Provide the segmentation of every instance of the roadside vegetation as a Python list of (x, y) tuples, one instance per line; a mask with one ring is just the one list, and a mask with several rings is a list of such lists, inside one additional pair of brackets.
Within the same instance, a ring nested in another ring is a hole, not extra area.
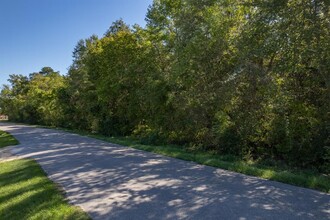
[(129, 137), (112, 137), (90, 133), (82, 131), (65, 129), (60, 129), (67, 131), (94, 138), (108, 142), (130, 147), (141, 150), (163, 155), (188, 161), (192, 161), (201, 164), (215, 167), (240, 173), (258, 177), (271, 180), (298, 186), (317, 190), (330, 193), (330, 176), (311, 169), (310, 170), (306, 169), (293, 168), (277, 161), (261, 161), (245, 160), (233, 155), (220, 155), (216, 152), (207, 152), (199, 150), (184, 148), (182, 146), (172, 145), (157, 145), (143, 144), (140, 139)]
[[(128, 136), (149, 146), (136, 145), (146, 150), (167, 152), (166, 154), (197, 161), (204, 164), (219, 166), (229, 169), (303, 186), (326, 189), (330, 172), (330, 121), (329, 117), (330, 61), (330, 1), (261, 1), (235, 0), (231, 1), (215, 0), (155, 0), (148, 9), (145, 27), (130, 26), (122, 20), (116, 20), (102, 36), (93, 36), (79, 41), (73, 51), (73, 61), (66, 74), (62, 75), (48, 66), (27, 76), (14, 74), (10, 76), (9, 85), (4, 86), (0, 95), (1, 113), (9, 116), (12, 121), (82, 130), (106, 136)], [(283, 168), (276, 175), (270, 165)], [(181, 146), (176, 148), (155, 146)], [(301, 176), (299, 170), (305, 170)]]
[(0, 129), (0, 148), (7, 147), (5, 146), (10, 146), (19, 144), (19, 143), (13, 136), (8, 133), (4, 131), (1, 131)]
[(90, 218), (83, 212), (79, 209), (68, 204), (61, 192), (57, 189), (56, 185), (47, 178), (45, 173), (35, 161), (23, 159), (21, 160), (17, 160), (6, 162), (0, 162), (0, 219), (9, 219), (13, 220), (28, 219), (45, 219), (70, 220), (68, 219), (77, 220), (85, 220)]
[[(22, 159), (10, 161), (1, 161), (0, 157), (0, 219), (18, 220), (25, 219), (29, 220), (36, 219), (75, 220), (85, 220), (90, 219), (83, 211), (78, 208), (68, 204), (63, 195), (54, 183), (48, 179), (45, 173), (39, 165), (33, 160)], [(18, 141), (6, 132), (0, 130), (0, 147), (12, 146), (13, 145), (18, 144)]]

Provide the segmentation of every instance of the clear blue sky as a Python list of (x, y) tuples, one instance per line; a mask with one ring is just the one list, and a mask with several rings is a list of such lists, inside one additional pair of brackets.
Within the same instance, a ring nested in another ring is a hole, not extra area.
[(102, 36), (112, 23), (121, 17), (129, 25), (138, 24), (144, 27), (145, 23), (144, 19), (148, 8), (153, 0), (0, 0), (0, 86), (7, 82), (9, 74), (20, 74), (27, 75), (30, 73), (39, 71), (43, 66), (49, 66), (63, 74), (67, 74), (67, 69), (71, 63), (72, 59), (72, 52), (78, 40), (86, 38), (94, 34)]

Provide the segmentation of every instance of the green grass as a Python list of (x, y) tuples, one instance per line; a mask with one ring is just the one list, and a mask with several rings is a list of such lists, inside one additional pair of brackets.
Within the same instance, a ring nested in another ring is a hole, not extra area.
[(90, 219), (83, 211), (76, 207), (70, 205), (65, 201), (64, 197), (54, 183), (47, 178), (44, 172), (41, 168), (35, 161), (23, 159), (25, 160), (17, 160), (6, 162), (0, 162), (0, 219), (20, 220), (21, 219), (57, 219), (62, 220), (67, 219), (81, 220)]
[[(35, 161), (23, 159), (5, 162), (0, 162), (0, 219), (8, 219), (12, 220), (29, 219), (76, 219), (80, 220), (91, 219), (84, 212), (76, 207), (70, 205), (66, 202), (64, 197), (53, 182), (49, 180), (44, 172), (41, 168)], [(13, 136), (6, 132), (0, 130), (0, 148), (20, 144)]]
[(4, 131), (1, 131), (0, 129), (0, 148), (7, 147), (5, 146), (10, 146), (19, 144), (19, 143), (13, 136), (8, 133)]

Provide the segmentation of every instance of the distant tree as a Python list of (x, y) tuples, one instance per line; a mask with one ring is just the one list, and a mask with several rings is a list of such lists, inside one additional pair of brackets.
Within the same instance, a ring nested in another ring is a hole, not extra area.
[(107, 37), (112, 36), (110, 35), (114, 35), (121, 31), (129, 31), (130, 29), (129, 25), (128, 25), (121, 19), (120, 19), (116, 21), (112, 23), (112, 24), (109, 29), (105, 32), (104, 36)]

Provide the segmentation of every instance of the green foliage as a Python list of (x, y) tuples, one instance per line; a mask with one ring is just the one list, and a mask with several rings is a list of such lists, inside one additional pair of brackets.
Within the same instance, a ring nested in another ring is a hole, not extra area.
[(232, 154), (247, 160), (266, 161), (271, 159), (295, 167), (316, 169), (329, 174), (329, 118), (330, 100), (329, 96), (330, 68), (330, 13), (328, 1), (318, 1), (302, 0), (298, 1), (202, 0), (155, 0), (148, 10), (145, 29), (136, 25), (131, 27), (122, 20), (115, 21), (101, 38), (94, 35), (87, 39), (78, 41), (73, 53), (73, 62), (66, 76), (62, 76), (47, 67), (27, 77), (20, 75), (12, 75), (9, 81), (12, 85), (3, 87), (0, 98), (1, 111), (9, 115), (11, 120), (74, 128), (109, 135), (133, 135), (148, 143), (173, 143), (224, 154)]
[(39, 72), (30, 74), (30, 78), (19, 75), (10, 75), (10, 79), (11, 87), (5, 85), (1, 92), (0, 104), (3, 112), (9, 116), (10, 120), (22, 122), (36, 123), (55, 126), (60, 125), (59, 121), (61, 120), (62, 113), (59, 104), (58, 93), (60, 89), (64, 87), (65, 83), (64, 78), (58, 72), (54, 72), (50, 67), (45, 67)]

